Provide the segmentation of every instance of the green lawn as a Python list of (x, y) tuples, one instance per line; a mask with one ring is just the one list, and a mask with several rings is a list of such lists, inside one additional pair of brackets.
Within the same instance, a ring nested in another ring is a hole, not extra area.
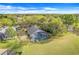
[(63, 54), (79, 54), (79, 36), (75, 35), (77, 34), (69, 33), (67, 33), (62, 36), (57, 36), (59, 37), (55, 36), (57, 37), (51, 37), (49, 40), (51, 41), (44, 43), (38, 43), (24, 42), (26, 41), (22, 42), (21, 43), (21, 44), (16, 41), (18, 40), (7, 40), (6, 42), (2, 43), (0, 41), (0, 49), (5, 48), (11, 48), (15, 51), (17, 52), (22, 51), (23, 53), (21, 54), (26, 55), (42, 55), (40, 54), (47, 55), (51, 55), (49, 54), (53, 55), (52, 54), (56, 55), (59, 54), (57, 55), (61, 54), (65, 55)]
[(53, 40), (47, 43), (41, 44), (37, 43), (33, 43), (29, 42), (28, 44), (23, 46), (22, 48), (23, 50), (22, 49), (23, 53), (21, 54), (28, 55), (36, 55), (41, 54), (39, 55), (43, 54), (47, 55), (52, 54), (59, 54), (57, 55), (62, 54), (79, 54), (79, 36), (76, 35), (72, 33), (68, 33), (63, 36), (55, 38), (52, 37), (51, 40)]
[(0, 42), (0, 49), (9, 48), (16, 44), (17, 41), (13, 39), (14, 40), (9, 40), (2, 42)]

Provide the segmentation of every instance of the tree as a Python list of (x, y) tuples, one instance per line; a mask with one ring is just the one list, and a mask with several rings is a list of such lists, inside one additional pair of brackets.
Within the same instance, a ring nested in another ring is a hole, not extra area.
[(12, 27), (9, 27), (6, 31), (6, 33), (4, 33), (8, 36), (6, 37), (12, 37), (16, 36), (17, 33), (16, 32)]
[(46, 18), (41, 18), (43, 19), (39, 21), (41, 21), (39, 24), (40, 28), (52, 34), (53, 35), (55, 35), (59, 33), (59, 32), (63, 32), (67, 30), (66, 29), (62, 21), (58, 16), (58, 18), (50, 17), (52, 18), (48, 18), (44, 17)]
[(4, 17), (1, 21), (2, 24), (5, 25), (12, 26), (12, 21), (9, 19), (5, 18)]

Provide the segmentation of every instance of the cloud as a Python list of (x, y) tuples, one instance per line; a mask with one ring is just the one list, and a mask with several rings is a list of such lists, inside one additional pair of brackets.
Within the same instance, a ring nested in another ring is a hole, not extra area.
[(11, 7), (12, 6), (8, 6), (0, 5), (0, 9), (7, 9), (5, 8), (10, 9)]
[(50, 10), (48, 11), (55, 10), (59, 10), (56, 8), (46, 7), (42, 8), (45, 10)]
[(79, 14), (79, 8), (73, 8), (73, 11), (72, 8), (68, 9), (64, 8), (66, 9), (55, 8), (51, 7), (40, 7), (42, 8), (36, 7), (21, 7), (6, 5), (8, 6), (4, 5), (0, 5), (0, 14)]

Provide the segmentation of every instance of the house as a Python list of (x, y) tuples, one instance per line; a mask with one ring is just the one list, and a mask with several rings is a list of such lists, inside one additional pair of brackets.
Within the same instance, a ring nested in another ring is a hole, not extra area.
[(16, 55), (16, 51), (14, 51), (11, 49), (0, 49), (0, 55)]
[(6, 36), (5, 33), (7, 28), (8, 30), (8, 27), (3, 27), (1, 28), (0, 29), (0, 41), (1, 41), (5, 40)]
[(0, 32), (0, 41), (6, 40), (4, 39), (6, 38), (5, 34)]
[(27, 32), (29, 36), (31, 39), (31, 41), (36, 42), (43, 40), (45, 40), (49, 37), (48, 33), (40, 29), (35, 25), (31, 26), (27, 28)]
[[(4, 26), (0, 28), (0, 40), (4, 40), (10, 38), (6, 33), (6, 30), (10, 27), (6, 26)], [(15, 27), (11, 27), (15, 30), (16, 32), (16, 28)]]
[(68, 32), (73, 32), (74, 31), (74, 27), (72, 25), (68, 25), (67, 28)]
[(7, 55), (7, 49), (0, 49), (0, 55)]
[(3, 33), (5, 33), (7, 31), (5, 30), (9, 28), (6, 26), (4, 26), (0, 28), (0, 32)]

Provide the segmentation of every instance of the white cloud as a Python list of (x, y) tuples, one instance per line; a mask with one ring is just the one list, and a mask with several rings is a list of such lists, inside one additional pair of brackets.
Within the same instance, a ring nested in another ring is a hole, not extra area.
[(67, 10), (65, 9), (61, 9), (49, 7), (43, 7), (39, 9), (39, 6), (38, 8), (32, 7), (26, 8), (28, 7), (17, 7), (11, 6), (7, 5), (9, 6), (4, 5), (0, 5), (0, 14), (49, 14), (47, 13), (52, 14), (52, 13), (57, 14), (65, 14), (63, 13), (68, 14), (73, 14), (71, 13), (75, 14), (74, 13), (78, 14), (79, 13), (78, 9), (79, 10), (78, 8), (74, 8), (73, 10), (71, 9)]
[(59, 10), (57, 8), (45, 7), (44, 6), (44, 10)]
[(8, 6), (0, 5), (0, 9), (12, 9), (14, 7)]

